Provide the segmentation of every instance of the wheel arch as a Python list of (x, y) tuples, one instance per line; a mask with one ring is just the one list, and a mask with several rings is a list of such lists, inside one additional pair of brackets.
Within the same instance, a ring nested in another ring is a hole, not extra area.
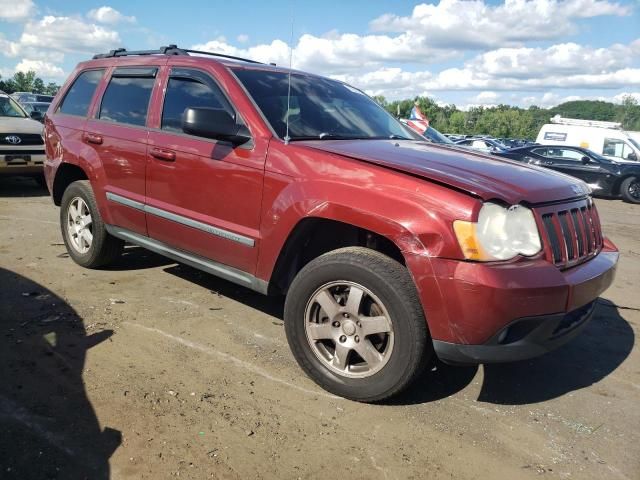
[(384, 254), (389, 257), (406, 266), (404, 256), (400, 248), (393, 240), (370, 229), (331, 218), (316, 216), (310, 216), (302, 219), (296, 224), (288, 236), (275, 262), (269, 282), (269, 292), (274, 293), (285, 293), (297, 273), (308, 263), (322, 254), (345, 247), (359, 246), (366, 247)]
[(57, 169), (52, 188), (52, 195), (55, 206), (60, 206), (64, 192), (71, 183), (80, 180), (88, 180), (89, 177), (83, 168), (75, 164), (71, 163), (63, 162)]

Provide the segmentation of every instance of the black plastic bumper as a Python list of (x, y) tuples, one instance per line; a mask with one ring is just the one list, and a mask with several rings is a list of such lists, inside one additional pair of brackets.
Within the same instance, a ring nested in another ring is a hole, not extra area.
[(557, 314), (523, 318), (515, 320), (501, 330), (488, 341), (479, 345), (457, 344), (436, 340), (432, 341), (437, 355), (443, 362), (458, 365), (470, 365), (482, 363), (496, 363), (522, 360), (542, 355), (566, 343), (580, 333), (592, 316), (596, 305), (597, 299), (573, 311), (565, 314)]

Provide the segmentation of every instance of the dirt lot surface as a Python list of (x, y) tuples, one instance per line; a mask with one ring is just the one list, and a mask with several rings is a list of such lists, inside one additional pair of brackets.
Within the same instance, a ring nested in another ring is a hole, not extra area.
[(67, 257), (58, 228), (58, 212), (44, 192), (28, 179), (0, 179), (0, 478), (120, 479), (201, 478), (244, 479), (254, 478), (429, 479), (521, 478), (640, 479), (640, 352), (633, 346), (640, 327), (640, 207), (613, 200), (597, 200), (605, 230), (622, 252), (616, 283), (601, 299), (595, 317), (581, 336), (562, 348), (537, 360), (506, 365), (457, 368), (439, 365), (392, 405), (378, 406), (358, 404), (326, 394), (300, 372), (288, 350), (282, 323), (282, 299), (264, 297), (132, 246), (118, 265), (106, 270), (93, 271), (80, 268)]

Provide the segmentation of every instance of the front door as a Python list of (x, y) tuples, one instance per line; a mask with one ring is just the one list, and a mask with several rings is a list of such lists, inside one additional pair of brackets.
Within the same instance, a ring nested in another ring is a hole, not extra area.
[(181, 67), (171, 67), (165, 82), (165, 93), (159, 129), (152, 129), (149, 134), (148, 163), (146, 181), (147, 223), (149, 236), (168, 245), (253, 274), (257, 260), (260, 215), (266, 148), (250, 142), (241, 146), (182, 133), (182, 115), (186, 108), (193, 107), (224, 108), (239, 122), (244, 122), (211, 75), (201, 70)]

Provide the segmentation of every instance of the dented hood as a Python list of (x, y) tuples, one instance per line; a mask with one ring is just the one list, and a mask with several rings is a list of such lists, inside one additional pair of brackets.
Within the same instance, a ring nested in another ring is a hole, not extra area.
[(424, 142), (389, 140), (319, 140), (317, 141), (300, 141), (295, 144), (383, 166), (418, 176), (468, 192), (485, 200), (500, 199), (510, 204), (527, 203), (531, 204), (570, 199), (583, 196), (589, 193), (589, 187), (579, 180), (557, 172), (488, 155), (481, 154), (457, 148), (439, 146)]

